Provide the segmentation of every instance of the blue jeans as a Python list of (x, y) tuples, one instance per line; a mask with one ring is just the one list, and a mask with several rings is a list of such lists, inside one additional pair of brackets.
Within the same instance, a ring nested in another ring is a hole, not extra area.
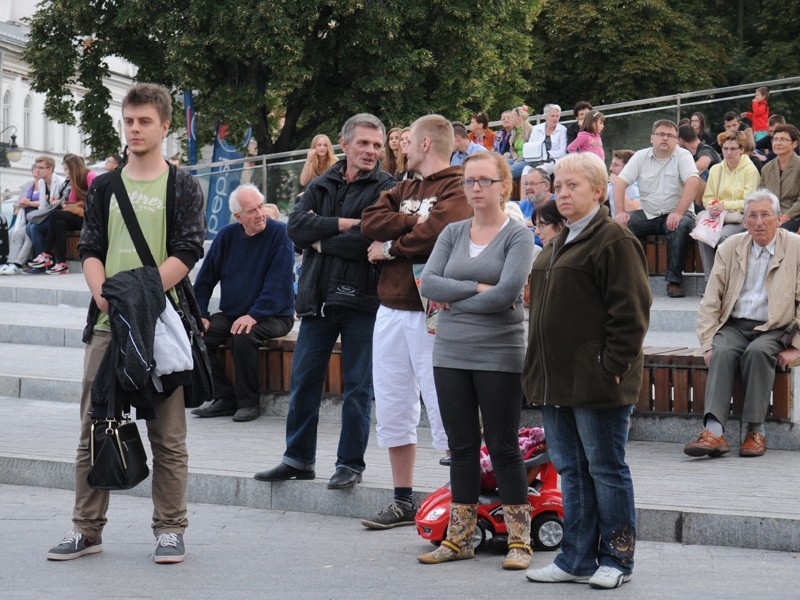
[(45, 250), (47, 230), (48, 230), (48, 219), (41, 223), (30, 223), (26, 224), (26, 232), (29, 238), (31, 239), (33, 248), (33, 256), (36, 257)]
[(636, 210), (629, 213), (630, 217), (628, 227), (633, 234), (640, 238), (644, 236), (661, 234), (665, 235), (667, 244), (667, 262), (665, 280), (669, 283), (682, 283), (682, 271), (686, 253), (690, 239), (689, 235), (695, 225), (695, 214), (687, 211), (681, 219), (678, 226), (674, 231), (670, 231), (666, 225), (667, 215), (662, 215), (649, 220), (643, 210)]
[(336, 467), (344, 467), (357, 472), (365, 471), (364, 455), (369, 437), (373, 396), (372, 375), (372, 337), (376, 314), (339, 307), (326, 307), (326, 317), (306, 317), (302, 319), (292, 363), (289, 407), (286, 425), (286, 449), (282, 462), (298, 469), (312, 470), (315, 465), (319, 412), (329, 359), (337, 338), (341, 335), (344, 394)]
[(633, 570), (636, 529), (636, 516), (632, 481), (629, 469), (625, 461), (625, 448), (632, 405), (609, 409), (599, 409), (544, 406), (542, 410), (550, 457), (561, 478), (564, 507), (564, 536), (560, 553), (553, 562), (563, 570), (577, 576), (592, 575), (600, 565), (614, 567), (629, 575)]

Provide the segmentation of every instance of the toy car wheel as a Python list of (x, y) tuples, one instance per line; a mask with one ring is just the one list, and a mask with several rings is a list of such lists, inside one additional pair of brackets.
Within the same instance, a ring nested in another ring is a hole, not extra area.
[(476, 526), (473, 539), (473, 548), (476, 552), (483, 547), (486, 541), (487, 533), (487, 526), (482, 520), (478, 520)]
[(533, 543), (538, 549), (546, 551), (556, 550), (560, 547), (563, 537), (564, 532), (563, 527), (563, 522), (558, 516), (553, 513), (546, 513), (538, 516), (533, 520), (531, 527), (531, 538)]

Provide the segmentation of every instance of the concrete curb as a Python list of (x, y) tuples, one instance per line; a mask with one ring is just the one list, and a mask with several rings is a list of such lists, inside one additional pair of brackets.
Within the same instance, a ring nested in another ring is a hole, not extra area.
[[(370, 517), (386, 506), (392, 496), (390, 490), (375, 486), (359, 485), (349, 490), (328, 491), (325, 479), (272, 483), (260, 482), (250, 477), (202, 472), (190, 470), (188, 485), (188, 502), (201, 503), (359, 518)], [(712, 512), (687, 509), (669, 509), (640, 505), (637, 509), (637, 538), (644, 541), (721, 546), (795, 552), (800, 548), (800, 519), (738, 514), (724, 511)], [(0, 456), (0, 483), (74, 490), (74, 468), (71, 462)], [(151, 478), (134, 489), (115, 493), (143, 497), (151, 496)], [(417, 491), (414, 502), (418, 503), (427, 495)]]

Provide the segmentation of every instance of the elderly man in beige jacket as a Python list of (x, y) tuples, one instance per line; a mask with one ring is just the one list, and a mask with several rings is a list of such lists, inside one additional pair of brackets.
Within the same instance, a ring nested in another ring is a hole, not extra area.
[(699, 310), (697, 331), (708, 370), (704, 427), (697, 441), (686, 444), (683, 451), (690, 456), (720, 456), (731, 451), (723, 435), (728, 416), (736, 372), (740, 370), (745, 388), (745, 397), (742, 420), (747, 423), (747, 433), (739, 451), (740, 456), (762, 456), (766, 450), (764, 422), (774, 381), (776, 365), (783, 368), (800, 362), (800, 333), (796, 330), (800, 319), (800, 237), (779, 228), (780, 208), (778, 198), (763, 187), (746, 197), (744, 208), (746, 232), (732, 236), (721, 245)]

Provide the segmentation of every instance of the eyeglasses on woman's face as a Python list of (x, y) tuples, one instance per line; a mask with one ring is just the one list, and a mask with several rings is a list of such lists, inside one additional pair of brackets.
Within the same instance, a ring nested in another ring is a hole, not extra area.
[(486, 189), (493, 185), (493, 184), (502, 182), (504, 180), (498, 179), (494, 179), (482, 177), (477, 179), (473, 178), (468, 178), (460, 181), (461, 186), (466, 189), (472, 189), (476, 183), (478, 184), (481, 189)]

